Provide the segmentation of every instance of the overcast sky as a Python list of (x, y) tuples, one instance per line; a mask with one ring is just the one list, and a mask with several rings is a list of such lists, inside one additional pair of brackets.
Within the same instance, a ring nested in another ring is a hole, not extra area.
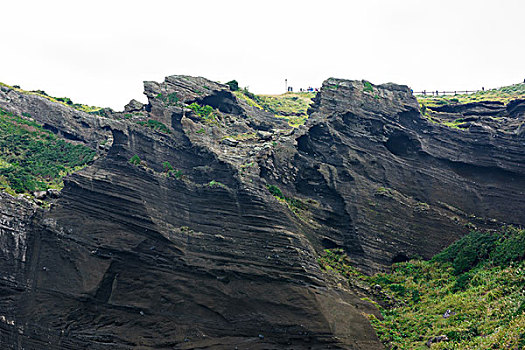
[(1, 0), (0, 81), (27, 89), (44, 89), (49, 95), (70, 97), (76, 102), (109, 107), (119, 110), (132, 98), (144, 101), (142, 80), (162, 81), (166, 75), (180, 74), (200, 76), (223, 82), (233, 79), (257, 93), (284, 93), (284, 79), (294, 88), (319, 87), (327, 77), (368, 80), (375, 84), (392, 82), (409, 85), (415, 90), (451, 90), (489, 88), (522, 82), (525, 77), (525, 0), (383, 0), (335, 1), (325, 0), (203, 1), (133, 0), (47, 1)]

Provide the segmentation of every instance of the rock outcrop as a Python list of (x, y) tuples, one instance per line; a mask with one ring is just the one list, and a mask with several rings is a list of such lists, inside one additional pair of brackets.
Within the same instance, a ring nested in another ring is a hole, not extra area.
[[(459, 131), (433, 122), (420, 114), (418, 103), (407, 87), (391, 84), (370, 87), (359, 81), (328, 79), (318, 94), (306, 125), (293, 130), (285, 121), (248, 104), (223, 85), (201, 78), (170, 76), (163, 83), (145, 82), (146, 106), (132, 100), (123, 113), (107, 112), (105, 116), (90, 115), (41, 98), (4, 88), (0, 94), (0, 107), (20, 114), (29, 113), (33, 119), (59, 135), (98, 149), (99, 157), (92, 165), (66, 178), (64, 188), (49, 209), (40, 209), (24, 200), (2, 195), (1, 216), (2, 291), (0, 323), (0, 344), (7, 349), (140, 349), (157, 348), (190, 349), (382, 349), (365, 315), (379, 313), (355, 291), (320, 269), (316, 259), (324, 248), (343, 248), (361, 270), (370, 273), (388, 268), (391, 263), (417, 256), (429, 257), (465, 233), (471, 226), (489, 227), (504, 222), (525, 224), (523, 193), (525, 187), (523, 135), (523, 101), (493, 108), (463, 107), (436, 113), (479, 117), (474, 125)], [(483, 119), (491, 116), (490, 109), (505, 127), (484, 124)]]
[[(380, 270), (391, 263), (418, 256), (429, 258), (475, 226), (486, 228), (501, 221), (522, 225), (525, 221), (523, 197), (525, 186), (525, 156), (523, 126), (525, 119), (522, 109), (525, 101), (514, 101), (506, 106), (483, 103), (447, 107), (449, 120), (468, 117), (476, 123), (467, 128), (452, 128), (421, 115), (418, 104), (408, 87), (391, 84), (367, 87), (363, 82), (329, 79), (318, 96), (305, 128), (296, 134), (296, 147), (289, 147), (281, 155), (278, 151), (266, 162), (267, 176), (287, 185), (286, 190), (322, 204), (313, 215), (320, 228), (313, 233), (320, 245), (329, 248), (337, 247), (344, 248), (355, 263), (368, 272)], [(291, 164), (300, 171), (295, 175), (278, 169), (286, 169)], [(434, 118), (444, 118), (439, 109), (432, 113)]]

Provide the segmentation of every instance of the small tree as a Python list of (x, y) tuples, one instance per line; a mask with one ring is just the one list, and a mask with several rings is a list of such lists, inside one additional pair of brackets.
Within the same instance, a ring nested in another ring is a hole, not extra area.
[(232, 80), (226, 83), (226, 85), (228, 85), (231, 91), (237, 91), (239, 90), (239, 86), (237, 81), (236, 80)]
[(174, 169), (170, 163), (171, 162), (166, 161), (162, 163), (163, 167), (165, 173), (168, 173), (174, 170)]
[(138, 155), (135, 154), (135, 155), (130, 158), (129, 163), (133, 165), (137, 166), (141, 164), (141, 160), (138, 156)]

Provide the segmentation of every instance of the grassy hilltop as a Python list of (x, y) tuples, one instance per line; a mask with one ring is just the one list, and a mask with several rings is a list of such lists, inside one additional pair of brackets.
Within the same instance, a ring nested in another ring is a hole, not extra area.
[(279, 95), (257, 95), (250, 92), (246, 89), (242, 89), (234, 92), (237, 97), (246, 101), (249, 105), (274, 114), (276, 117), (286, 119), (291, 126), (296, 127), (300, 125), (303, 125), (308, 118), (307, 111), (312, 102), (312, 98), (314, 98), (317, 92), (301, 92), (297, 93), (289, 92)]

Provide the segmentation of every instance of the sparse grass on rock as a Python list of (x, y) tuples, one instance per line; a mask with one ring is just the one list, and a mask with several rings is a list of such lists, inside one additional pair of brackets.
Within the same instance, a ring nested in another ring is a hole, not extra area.
[(289, 92), (279, 95), (256, 95), (244, 89), (233, 92), (235, 95), (246, 102), (251, 106), (271, 113), (275, 115), (275, 117), (287, 120), (290, 125), (294, 127), (297, 127), (304, 124), (308, 118), (307, 110), (312, 103), (312, 99), (316, 96), (316, 92), (301, 92), (297, 93)]
[(446, 95), (442, 96), (422, 95), (417, 95), (416, 97), (420, 105), (424, 105), (427, 107), (436, 107), (448, 104), (461, 104), (474, 102), (495, 101), (503, 102), (505, 104), (514, 99), (525, 99), (525, 83), (521, 83), (494, 89), (492, 89), (469, 94)]

